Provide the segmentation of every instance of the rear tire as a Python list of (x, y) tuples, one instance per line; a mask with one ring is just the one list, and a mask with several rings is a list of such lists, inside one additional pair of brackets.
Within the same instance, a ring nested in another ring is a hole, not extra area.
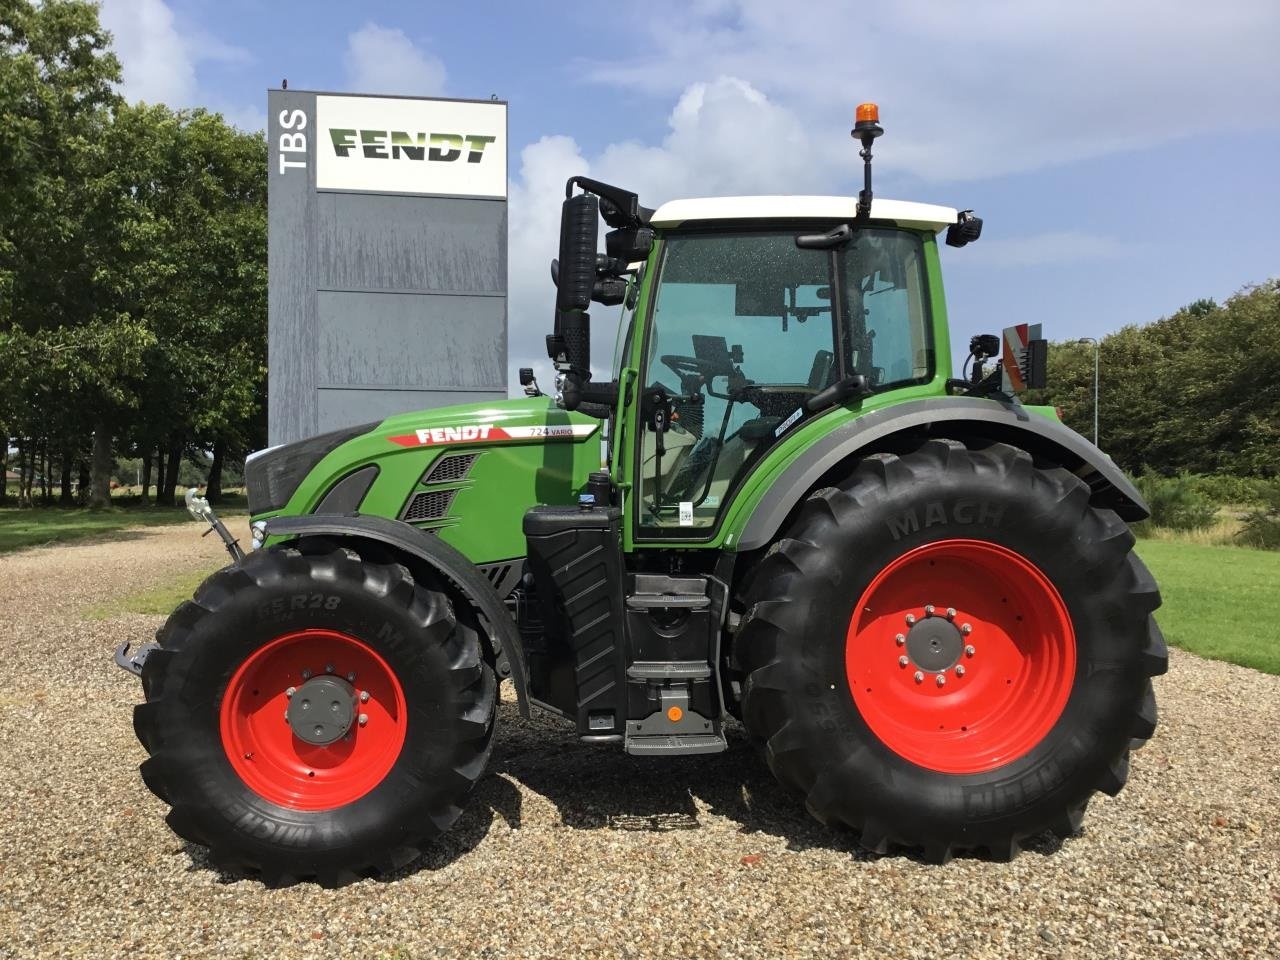
[[(302, 551), (285, 547), (259, 551), (211, 576), (158, 633), (160, 647), (147, 658), (142, 677), (146, 702), (135, 708), (135, 731), (150, 756), (140, 767), (147, 786), (171, 807), (167, 822), (181, 837), (209, 848), (212, 862), (233, 872), (257, 874), (271, 886), (309, 878), (330, 887), (367, 875), (393, 871), (417, 857), (423, 847), (451, 826), (487, 764), (493, 736), (497, 680), (469, 608), (434, 585), (417, 583), (402, 564), (367, 562), (353, 550), (305, 540)], [(348, 681), (349, 729), (326, 744), (305, 743), (284, 713), (304, 681), (303, 672)]]
[(1132, 550), (1135, 538), (1114, 512), (1090, 506), (1088, 485), (1064, 469), (1035, 467), (1029, 453), (1001, 443), (973, 450), (956, 441), (931, 439), (907, 455), (872, 454), (839, 486), (815, 491), (751, 576), (735, 655), (744, 672), (743, 722), (779, 781), (803, 794), (808, 810), (821, 822), (853, 828), (862, 845), (881, 854), (896, 846), (918, 849), (930, 861), (943, 862), (959, 851), (977, 851), (1001, 860), (1015, 856), (1021, 842), (1048, 829), (1064, 837), (1075, 832), (1093, 792), (1118, 793), (1127, 775), (1129, 751), (1152, 735), (1157, 717), (1150, 678), (1166, 671), (1165, 645), (1151, 614), (1161, 602), (1154, 580)]

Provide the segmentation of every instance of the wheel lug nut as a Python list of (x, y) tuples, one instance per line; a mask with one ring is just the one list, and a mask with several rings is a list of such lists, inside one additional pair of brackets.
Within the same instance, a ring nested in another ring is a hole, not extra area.
[(353, 682), (356, 678), (356, 674), (353, 672), (349, 672), (347, 675), (347, 682)]
[(358, 724), (362, 727), (367, 725), (368, 719), (368, 715), (361, 713), (358, 718)]
[(903, 646), (906, 641), (905, 635), (898, 633), (895, 637), (895, 643), (899, 646)]
[(960, 629), (962, 634), (967, 635), (972, 632), (972, 626), (968, 623), (962, 624)]
[(939, 674), (936, 678), (936, 684), (938, 687), (942, 687), (946, 684), (946, 679), (944, 675)]
[(362, 703), (368, 702), (370, 698), (370, 693), (366, 690), (361, 692), (359, 698)]
[(914, 625), (916, 622), (916, 617), (912, 614), (907, 614), (905, 618), (905, 622), (909, 625)]
[(326, 664), (325, 668), (325, 672), (329, 674), (334, 673), (334, 665), (330, 663), (331, 664)]
[(962, 677), (965, 675), (966, 671), (965, 667), (962, 665), (958, 665), (955, 669), (955, 673), (957, 677)]
[(924, 674), (920, 671), (916, 671), (913, 676), (914, 681), (918, 684), (923, 683)]
[(927, 604), (924, 609), (926, 616), (931, 616), (934, 614), (935, 608), (933, 604)]
[(898, 662), (899, 666), (904, 668), (908, 666), (909, 662), (909, 658), (905, 655), (899, 657)]
[(296, 688), (293, 686), (289, 686), (285, 692), (287, 698), (292, 698), (296, 691)]
[(958, 612), (953, 608), (947, 608), (946, 615), (948, 620), (953, 620)]
[(304, 669), (301, 673), (302, 679), (307, 680), (313, 675), (309, 669)]
[(966, 645), (964, 651), (967, 657), (973, 657), (976, 652), (976, 648), (972, 645)]

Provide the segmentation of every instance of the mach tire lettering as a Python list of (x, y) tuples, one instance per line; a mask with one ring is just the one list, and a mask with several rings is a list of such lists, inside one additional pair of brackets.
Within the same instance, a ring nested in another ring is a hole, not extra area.
[(922, 512), (914, 508), (887, 519), (886, 525), (893, 540), (897, 541), (908, 535), (930, 527), (951, 522), (961, 525), (975, 525), (1000, 527), (1005, 509), (1003, 504), (967, 499), (963, 499), (949, 506), (940, 501), (930, 501), (925, 504)]

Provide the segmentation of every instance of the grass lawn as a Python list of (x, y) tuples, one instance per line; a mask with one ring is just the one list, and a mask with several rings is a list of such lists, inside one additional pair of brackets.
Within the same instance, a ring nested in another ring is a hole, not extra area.
[(124, 613), (132, 613), (168, 616), (183, 601), (191, 599), (197, 587), (211, 574), (225, 564), (219, 563), (208, 568), (182, 574), (145, 590), (114, 599), (111, 603), (88, 610), (88, 617), (95, 619), (104, 619)]
[[(111, 534), (127, 527), (192, 522), (184, 506), (160, 507), (133, 502), (128, 498), (117, 498), (117, 505), (104, 509), (45, 507), (26, 508), (0, 507), (0, 553), (35, 546), (58, 543)], [(219, 516), (244, 512), (243, 499), (229, 498), (229, 503), (219, 506)]]
[(1147, 539), (1139, 541), (1137, 551), (1150, 568), (1160, 586), (1164, 602), (1155, 615), (1169, 644), (1209, 658), (1221, 660), (1280, 675), (1280, 634), (1267, 614), (1280, 584), (1280, 552)]

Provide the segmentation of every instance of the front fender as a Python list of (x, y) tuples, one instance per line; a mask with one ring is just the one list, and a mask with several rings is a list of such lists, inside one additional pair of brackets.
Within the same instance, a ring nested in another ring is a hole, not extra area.
[(506, 653), (521, 715), (529, 717), (527, 684), (522, 645), (514, 623), (493, 586), (461, 552), (434, 535), (407, 524), (380, 517), (359, 515), (312, 514), (300, 516), (279, 516), (266, 520), (266, 536), (292, 539), (303, 536), (326, 536), (338, 539), (375, 541), (407, 554), (423, 562), (463, 591), (482, 615), (491, 640)]
[(1139, 491), (1109, 457), (1089, 441), (1060, 422), (1033, 414), (1020, 404), (977, 398), (935, 398), (913, 400), (882, 408), (841, 425), (815, 441), (785, 467), (759, 501), (744, 526), (735, 549), (741, 553), (771, 544), (789, 514), (831, 469), (870, 450), (876, 444), (897, 434), (1004, 442), (1025, 449), (1035, 457), (1053, 461), (1076, 473), (1090, 485), (1093, 503), (1111, 509), (1128, 522), (1145, 519), (1151, 514)]

